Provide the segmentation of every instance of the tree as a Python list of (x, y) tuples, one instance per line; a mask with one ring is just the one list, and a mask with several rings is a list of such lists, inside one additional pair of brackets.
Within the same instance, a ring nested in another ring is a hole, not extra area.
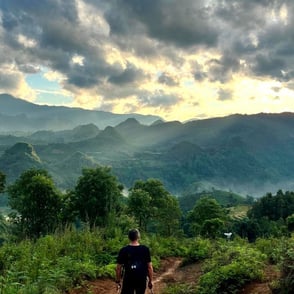
[(5, 189), (6, 179), (5, 173), (4, 175), (0, 170), (0, 193), (3, 193)]
[[(174, 234), (178, 232), (181, 213), (178, 200), (167, 191), (161, 181), (154, 179), (149, 179), (145, 181), (140, 180), (135, 182), (133, 187), (130, 190), (129, 208), (136, 219), (141, 219), (144, 214), (144, 230), (148, 228), (167, 236)], [(141, 201), (141, 205), (145, 202), (146, 206), (139, 207)]]
[(128, 210), (130, 214), (134, 216), (139, 225), (140, 230), (146, 231), (147, 229), (148, 220), (149, 220), (152, 214), (152, 209), (150, 205), (151, 201), (151, 197), (149, 193), (141, 189), (132, 189), (130, 193), (128, 199)]
[[(188, 214), (187, 218), (190, 223), (191, 232), (195, 235), (198, 234), (207, 235), (208, 231), (212, 237), (224, 227), (220, 225), (223, 224), (226, 219), (226, 212), (215, 199), (208, 197), (203, 197), (197, 201), (193, 209)], [(213, 228), (215, 228), (216, 232), (212, 232)], [(210, 229), (207, 231), (208, 227)]]
[(31, 169), (22, 173), (19, 179), (15, 181), (15, 183), (8, 187), (8, 195), (9, 203), (12, 209), (16, 210), (17, 213), (14, 219), (24, 233), (29, 237), (37, 237), (54, 231), (58, 225), (62, 204), (61, 194), (56, 188), (52, 179), (46, 171), (42, 169)]
[(248, 213), (249, 218), (259, 219), (265, 217), (271, 220), (276, 221), (280, 219), (286, 220), (287, 217), (294, 213), (294, 192), (289, 192), (283, 193), (280, 189), (275, 196), (269, 193), (257, 200), (252, 206)]
[(77, 216), (84, 222), (88, 222), (91, 227), (95, 225), (104, 226), (111, 220), (109, 218), (116, 212), (123, 187), (118, 181), (116, 177), (111, 174), (111, 169), (108, 167), (102, 167), (100, 166), (95, 168), (89, 168), (83, 169), (82, 174), (77, 183), (72, 197), (73, 209), (77, 212)]
[(218, 218), (211, 218), (213, 219), (208, 219), (204, 221), (201, 227), (200, 232), (201, 235), (207, 237), (215, 238), (224, 227), (224, 221)]
[(293, 214), (289, 216), (288, 216), (286, 220), (287, 226), (289, 231), (292, 232), (294, 231), (294, 214)]

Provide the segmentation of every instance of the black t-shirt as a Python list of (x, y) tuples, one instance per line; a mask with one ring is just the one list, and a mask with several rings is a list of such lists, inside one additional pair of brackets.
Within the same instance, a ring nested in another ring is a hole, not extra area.
[(131, 245), (127, 245), (120, 250), (117, 259), (117, 263), (124, 266), (124, 279), (146, 279), (148, 272), (148, 265), (151, 261), (150, 251), (148, 247), (144, 245), (133, 246)]

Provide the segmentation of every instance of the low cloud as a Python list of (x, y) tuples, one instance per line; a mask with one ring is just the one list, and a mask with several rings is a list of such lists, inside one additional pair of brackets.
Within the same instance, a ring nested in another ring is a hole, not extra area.
[(178, 97), (174, 95), (165, 93), (162, 91), (157, 92), (159, 93), (147, 93), (144, 95), (137, 97), (138, 101), (145, 106), (150, 107), (160, 108), (167, 109), (175, 105), (176, 104), (182, 100)]

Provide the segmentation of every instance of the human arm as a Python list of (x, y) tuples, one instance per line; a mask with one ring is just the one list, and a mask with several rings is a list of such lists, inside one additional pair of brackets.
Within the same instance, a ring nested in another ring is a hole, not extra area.
[(153, 269), (152, 262), (149, 262), (148, 265), (148, 288), (151, 289), (152, 289), (153, 285)]
[(122, 266), (121, 264), (117, 264), (116, 269), (116, 282), (119, 286), (121, 284), (122, 274)]

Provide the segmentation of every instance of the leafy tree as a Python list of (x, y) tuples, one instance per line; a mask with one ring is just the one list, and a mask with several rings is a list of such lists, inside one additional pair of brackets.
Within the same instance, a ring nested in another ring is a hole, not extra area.
[(73, 209), (77, 212), (77, 216), (83, 221), (88, 222), (91, 227), (95, 225), (104, 226), (111, 220), (109, 218), (116, 212), (123, 187), (118, 181), (116, 177), (111, 174), (111, 169), (108, 167), (100, 167), (83, 169), (82, 174), (78, 181), (72, 196), (72, 201)]
[(16, 210), (17, 214), (14, 214), (14, 220), (21, 230), (24, 233), (29, 237), (37, 237), (52, 232), (58, 226), (62, 203), (61, 195), (55, 186), (52, 179), (46, 171), (42, 169), (31, 169), (22, 173), (19, 179), (15, 181), (15, 183), (8, 187), (8, 191), (9, 203), (12, 209)]
[(147, 224), (152, 214), (152, 209), (150, 205), (151, 199), (151, 197), (148, 192), (145, 191), (141, 189), (132, 189), (130, 193), (128, 199), (128, 209), (130, 213), (134, 216), (138, 223), (140, 229), (146, 231), (147, 229)]
[(280, 219), (284, 220), (290, 215), (294, 213), (294, 192), (289, 192), (283, 193), (280, 189), (275, 196), (270, 193), (262, 197), (255, 202), (252, 207), (248, 212), (248, 216), (251, 218), (260, 219), (258, 218), (266, 217), (270, 220), (276, 221)]
[[(154, 231), (162, 233), (164, 235), (171, 235), (178, 232), (181, 213), (179, 205), (178, 200), (167, 191), (161, 181), (154, 179), (148, 179), (145, 181), (140, 180), (135, 182), (133, 187), (130, 190), (130, 194), (131, 196), (129, 204), (131, 204), (132, 214), (138, 219), (144, 215), (144, 222), (145, 230), (148, 226)], [(150, 205), (139, 208), (140, 201), (143, 202), (144, 199), (146, 205), (148, 203)], [(135, 200), (133, 198), (139, 198)]]
[(163, 201), (161, 207), (158, 207), (157, 214), (157, 218), (156, 231), (160, 233), (165, 236), (167, 236), (176, 235), (179, 231), (180, 220), (181, 216), (181, 212), (178, 201), (175, 197), (171, 195), (167, 195)]
[(213, 219), (208, 219), (204, 221), (201, 227), (200, 234), (203, 236), (207, 237), (216, 238), (219, 232), (223, 229), (225, 224), (224, 221), (218, 218), (211, 218)]
[(6, 177), (5, 174), (3, 174), (0, 170), (0, 193), (3, 193), (5, 188), (6, 181)]
[(287, 222), (288, 230), (292, 232), (294, 231), (294, 214), (293, 214), (289, 216), (288, 216), (286, 220)]
[[(223, 226), (221, 226), (227, 218), (225, 209), (223, 209), (219, 203), (215, 199), (208, 197), (204, 197), (197, 201), (193, 209), (188, 214), (187, 218), (190, 224), (190, 229), (193, 234), (201, 234), (207, 235), (207, 232), (209, 232), (213, 238), (217, 232), (220, 231)], [(213, 233), (212, 230), (214, 227), (215, 231)]]
[(255, 241), (257, 237), (261, 235), (260, 230), (261, 232), (260, 226), (256, 220), (254, 220), (247, 218), (243, 218), (245, 219), (241, 219), (234, 222), (233, 227), (233, 231), (241, 237), (243, 238), (247, 238), (249, 242), (253, 242)]

